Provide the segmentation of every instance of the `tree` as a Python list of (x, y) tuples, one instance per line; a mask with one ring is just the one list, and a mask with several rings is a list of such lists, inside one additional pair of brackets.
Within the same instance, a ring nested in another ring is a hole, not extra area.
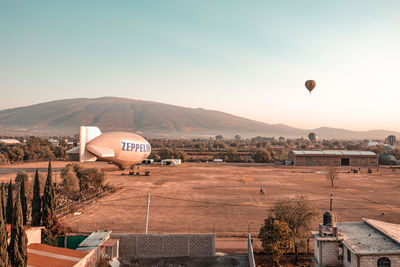
[(22, 210), (20, 196), (20, 190), (17, 191), (16, 201), (14, 207), (14, 213), (13, 222), (11, 228), (11, 233), (10, 244), (8, 248), (10, 260), (11, 260), (11, 265), (20, 267), (24, 266), (25, 267), (27, 266), (27, 237), (23, 225)]
[(13, 218), (13, 198), (12, 181), (10, 178), (10, 181), (8, 185), (7, 199), (6, 214), (6, 221), (8, 224), (12, 224)]
[(22, 179), (20, 183), (20, 189), (21, 205), (22, 211), (23, 225), (26, 225), (27, 223), (27, 202), (25, 188), (25, 179)]
[(331, 187), (334, 187), (334, 182), (338, 180), (339, 178), (339, 173), (336, 167), (334, 166), (330, 166), (328, 171), (327, 174), (327, 178), (331, 183)]
[(167, 159), (173, 158), (172, 157), (172, 152), (169, 148), (165, 147), (163, 148), (161, 148), (158, 153), (159, 155), (160, 160)]
[(1, 203), (2, 213), (4, 221), (5, 223), (6, 221), (6, 197), (5, 199), (6, 192), (6, 188), (4, 183), (2, 183), (1, 186)]
[(51, 161), (49, 161), (48, 172), (48, 173), (45, 185), (44, 190), (42, 201), (42, 222), (44, 226), (48, 229), (50, 229), (56, 223), (55, 206), (55, 194), (52, 182), (52, 172)]
[(270, 215), (266, 218), (264, 222), (264, 226), (261, 227), (260, 232), (258, 237), (261, 239), (263, 249), (267, 254), (271, 255), (275, 265), (279, 266), (279, 262), (280, 258), (285, 251), (288, 247), (290, 240), (290, 231), (287, 223), (276, 219)]
[(71, 165), (69, 165), (64, 168), (61, 173), (62, 181), (61, 185), (62, 185), (64, 193), (71, 199), (77, 199), (79, 196), (80, 187), (79, 186), (79, 180), (76, 173)]
[(19, 171), (16, 176), (15, 180), (15, 184), (18, 185), (20, 184), (22, 180), (27, 180), (28, 178), (28, 174), (24, 171)]
[(41, 222), (42, 213), (41, 212), (41, 206), (40, 187), (40, 182), (39, 178), (38, 169), (36, 169), (33, 190), (32, 206), (31, 217), (32, 218), (31, 223), (32, 226), (40, 226)]
[(257, 162), (265, 163), (267, 162), (271, 162), (272, 158), (271, 153), (268, 151), (264, 149), (258, 149), (254, 155), (253, 156), (254, 161)]
[[(0, 266), (7, 267), (11, 265), (9, 265), (8, 248), (8, 243), (7, 241), (8, 237), (8, 233), (6, 227), (6, 225), (4, 219), (3, 209), (1, 207), (0, 210)], [(2, 196), (3, 194), (3, 189), (2, 190)], [(3, 184), (2, 187), (3, 188)]]
[(311, 227), (312, 220), (317, 215), (311, 203), (307, 197), (303, 195), (298, 195), (294, 198), (290, 199), (283, 199), (279, 200), (277, 204), (273, 207), (272, 212), (277, 220), (283, 221), (287, 223), (290, 230), (290, 236), (293, 241), (296, 259), (297, 262), (298, 258), (298, 247), (304, 244), (306, 234), (307, 234)]
[(223, 140), (223, 136), (221, 135), (217, 135), (215, 138), (216, 140), (221, 141)]

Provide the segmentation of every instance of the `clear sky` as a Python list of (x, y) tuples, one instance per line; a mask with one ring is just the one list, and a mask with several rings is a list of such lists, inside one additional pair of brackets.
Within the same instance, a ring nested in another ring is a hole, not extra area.
[[(312, 0), (241, 1), (229, 0), (174, 1), (170, 0), (122, 1), (79, 0), (59, 1), (10, 1), (0, 0), (0, 109), (68, 98), (114, 96), (154, 101), (189, 107), (219, 110), (268, 123), (281, 123), (308, 129), (325, 126), (362, 130), (377, 129), (400, 130), (400, 0), (373, 1), (363, 0), (344, 1)], [(316, 79), (317, 85), (311, 96), (303, 85), (306, 79)]]

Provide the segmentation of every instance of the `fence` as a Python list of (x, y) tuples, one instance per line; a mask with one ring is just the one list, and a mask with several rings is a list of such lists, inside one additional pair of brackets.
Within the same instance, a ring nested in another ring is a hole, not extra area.
[(68, 215), (78, 210), (86, 207), (86, 206), (91, 204), (95, 202), (99, 199), (104, 197), (109, 194), (115, 193), (118, 190), (122, 188), (123, 187), (114, 187), (108, 189), (104, 191), (100, 191), (93, 194), (84, 198), (78, 200), (66, 206), (56, 209), (56, 214), (58, 218), (60, 218)]

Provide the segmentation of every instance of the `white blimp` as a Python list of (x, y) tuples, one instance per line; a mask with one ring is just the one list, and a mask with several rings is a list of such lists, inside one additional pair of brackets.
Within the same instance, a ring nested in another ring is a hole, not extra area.
[(80, 126), (80, 135), (79, 146), (78, 146), (67, 151), (68, 154), (79, 154), (79, 158), (80, 162), (92, 162), (100, 159), (115, 164), (121, 169), (128, 167), (132, 167), (136, 164), (140, 163), (144, 160), (147, 159), (151, 152), (151, 147), (148, 141), (141, 136), (133, 133), (125, 132), (112, 132), (102, 133), (98, 127), (92, 126)]

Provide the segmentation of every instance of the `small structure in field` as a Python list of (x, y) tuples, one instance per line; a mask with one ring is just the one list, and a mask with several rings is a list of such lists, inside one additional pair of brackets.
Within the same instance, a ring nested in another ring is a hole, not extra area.
[(181, 164), (181, 159), (165, 159), (161, 161), (161, 165), (164, 166), (177, 166)]

